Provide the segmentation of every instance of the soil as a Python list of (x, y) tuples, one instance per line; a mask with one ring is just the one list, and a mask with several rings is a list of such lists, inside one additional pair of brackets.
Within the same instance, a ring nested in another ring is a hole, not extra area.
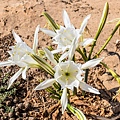
[[(46, 20), (42, 14), (43, 11), (47, 11), (55, 20), (59, 24), (63, 25), (62, 14), (62, 10), (65, 9), (68, 13), (72, 22), (76, 28), (79, 28), (82, 21), (87, 14), (92, 14), (87, 26), (90, 32), (84, 37), (94, 37), (96, 33), (102, 13), (103, 8), (106, 1), (96, 0), (97, 1), (92, 0), (86, 1), (88, 0), (2, 0), (0, 3), (0, 61), (5, 61), (10, 55), (6, 52), (9, 50), (9, 46), (14, 45), (15, 42), (11, 32), (14, 29), (17, 34), (30, 46), (32, 47), (33, 41), (33, 37), (36, 26), (39, 25), (42, 27), (46, 27)], [(50, 77), (44, 71), (36, 69), (29, 69), (27, 76), (27, 80), (23, 80), (20, 76), (16, 81), (12, 87), (7, 91), (7, 86), (9, 78), (19, 69), (17, 66), (12, 66), (8, 67), (4, 67), (0, 68), (0, 120), (78, 120), (75, 116), (68, 111), (66, 111), (62, 116), (61, 109), (61, 105), (58, 104), (57, 100), (50, 99), (50, 94), (44, 90), (38, 91), (33, 91), (36, 85), (38, 85), (40, 80), (48, 79), (46, 78)], [(99, 95), (95, 95), (90, 93), (86, 93), (84, 97), (81, 92), (82, 91), (78, 91), (78, 95), (71, 98), (71, 102), (74, 106), (82, 111), (86, 116), (88, 120), (120, 120), (120, 94), (114, 100), (113, 98), (116, 94), (116, 92), (119, 88), (119, 84), (112, 76), (101, 64), (90, 70), (88, 81), (88, 83), (99, 90), (101, 94)], [(120, 41), (116, 45), (116, 40), (120, 40), (120, 35), (118, 30), (114, 36), (104, 50), (101, 55), (105, 57), (104, 62), (113, 70), (120, 76)], [(96, 53), (104, 43), (111, 33), (116, 23), (106, 24), (98, 40), (95, 48), (93, 53)], [(106, 0), (109, 4), (109, 13), (107, 21), (109, 21), (116, 18), (120, 18), (120, 0)], [(39, 44), (38, 48), (42, 48), (51, 43), (51, 38), (41, 32), (39, 34)]]

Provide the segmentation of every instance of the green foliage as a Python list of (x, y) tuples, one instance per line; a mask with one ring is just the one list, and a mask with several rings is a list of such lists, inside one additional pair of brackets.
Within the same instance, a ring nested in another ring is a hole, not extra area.
[(1, 82), (0, 91), (0, 108), (4, 108), (5, 109), (5, 113), (6, 111), (7, 113), (11, 111), (11, 109), (12, 111), (11, 106), (6, 105), (4, 101), (8, 99), (6, 98), (8, 98), (16, 93), (16, 88), (15, 87), (8, 90), (7, 89), (8, 85), (6, 84), (8, 79), (9, 79), (9, 76), (11, 75), (7, 74), (6, 74), (2, 80)]

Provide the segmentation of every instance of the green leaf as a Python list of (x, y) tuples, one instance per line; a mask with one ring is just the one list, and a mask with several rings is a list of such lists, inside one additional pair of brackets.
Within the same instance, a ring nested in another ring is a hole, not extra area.
[(53, 83), (54, 88), (59, 91), (60, 89), (61, 91), (61, 87), (59, 83)]
[(47, 88), (46, 90), (50, 93), (54, 94), (55, 96), (60, 97), (60, 96), (56, 91), (51, 88)]
[(94, 47), (96, 44), (96, 42), (104, 26), (105, 25), (108, 14), (109, 9), (109, 5), (106, 1), (104, 8), (101, 19), (99, 25), (96, 35), (94, 39), (96, 40), (94, 41), (89, 54), (88, 59), (88, 61), (91, 57)]
[(120, 26), (120, 20), (119, 20), (116, 25), (112, 32), (104, 44), (97, 53), (94, 57), (94, 58), (98, 56), (99, 56), (102, 51), (110, 41), (113, 36), (116, 32), (117, 30)]
[(119, 21), (120, 21), (120, 18), (116, 18), (112, 20), (107, 22), (108, 24), (115, 23)]
[(38, 54), (41, 58), (42, 57), (45, 55), (45, 52), (42, 50), (38, 50)]
[(48, 20), (48, 24), (51, 26), (54, 31), (58, 29), (59, 29), (59, 27), (55, 22), (51, 16), (46, 12), (43, 12), (43, 14), (46, 18)]
[(58, 96), (53, 95), (51, 96), (50, 97), (50, 98), (60, 100), (60, 97)]
[(82, 113), (83, 112), (78, 109), (69, 104), (68, 103), (67, 108), (80, 120), (86, 120), (86, 118), (84, 114)]
[(101, 63), (112, 75), (118, 82), (120, 85), (120, 77), (112, 70), (104, 63), (102, 61)]
[(36, 55), (32, 54), (29, 55), (35, 60), (35, 61), (39, 63), (40, 68), (41, 68), (51, 75), (54, 76), (55, 71), (53, 69), (51, 65), (46, 62), (48, 61), (46, 61), (42, 58)]

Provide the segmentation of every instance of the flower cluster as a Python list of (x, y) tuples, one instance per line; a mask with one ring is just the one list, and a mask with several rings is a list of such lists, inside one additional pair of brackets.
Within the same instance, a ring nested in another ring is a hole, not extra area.
[(8, 88), (9, 89), (13, 83), (20, 75), (21, 74), (22, 74), (22, 78), (25, 79), (26, 79), (26, 72), (29, 68), (33, 67), (37, 66), (36, 67), (40, 65), (28, 54), (36, 54), (36, 52), (38, 41), (38, 36), (39, 26), (37, 26), (34, 37), (34, 41), (33, 48), (32, 50), (26, 43), (22, 41), (20, 37), (14, 32), (14, 29), (12, 32), (14, 38), (16, 42), (15, 46), (11, 46), (10, 48), (11, 50), (7, 52), (10, 54), (10, 58), (9, 56), (8, 61), (2, 62), (0, 62), (0, 67), (7, 66), (16, 65), (20, 67), (19, 71), (12, 76), (14, 77), (11, 77), (9, 81)]
[[(73, 57), (77, 48), (80, 46), (85, 47), (92, 43), (95, 40), (91, 38), (79, 40), (83, 37), (83, 33), (89, 19), (91, 15), (86, 16), (84, 20), (81, 25), (80, 29), (75, 29), (75, 28), (70, 21), (69, 17), (66, 11), (64, 9), (63, 12), (63, 19), (65, 26), (60, 26), (58, 30), (57, 28), (55, 31), (44, 29), (46, 28), (40, 28), (40, 26), (37, 26), (34, 36), (34, 42), (32, 50), (25, 42), (24, 43), (21, 39), (14, 31), (12, 31), (14, 38), (16, 42), (15, 46), (11, 46), (10, 48), (11, 50), (7, 52), (10, 54), (8, 61), (0, 63), (0, 67), (4, 66), (15, 65), (19, 66), (20, 70), (11, 77), (9, 81), (8, 88), (8, 90), (13, 83), (19, 76), (21, 73), (23, 79), (26, 79), (26, 71), (30, 68), (34, 67), (38, 67), (41, 65), (30, 55), (36, 55), (37, 57), (37, 52), (38, 36), (38, 32), (41, 31), (51, 36), (53, 41), (54, 42), (52, 43), (57, 45), (57, 49), (51, 51), (46, 48), (43, 49), (46, 57), (54, 64), (53, 71), (54, 69), (54, 75), (52, 79), (45, 80), (36, 87), (35, 90), (41, 90), (53, 85), (56, 82), (60, 84), (61, 88), (61, 90), (63, 90), (61, 97), (62, 113), (64, 113), (68, 103), (68, 92), (67, 94), (68, 89), (74, 91), (74, 87), (78, 89), (80, 88), (81, 89), (85, 91), (97, 94), (100, 94), (98, 90), (89, 85), (83, 81), (84, 77), (85, 69), (88, 69), (95, 66), (101, 62), (103, 58), (99, 58), (90, 60), (83, 64), (77, 63), (73, 61)], [(58, 63), (54, 58), (54, 54), (57, 54), (55, 53), (59, 53), (60, 57), (59, 56)]]
[[(55, 90), (52, 94), (58, 95), (58, 99), (61, 101), (62, 111), (63, 114), (67, 107), (70, 111), (71, 110), (75, 107), (71, 107), (69, 103), (70, 92), (68, 91), (75, 91), (75, 89), (80, 89), (83, 91), (90, 92), (96, 94), (100, 94), (99, 90), (95, 88), (94, 88), (88, 84), (87, 83), (88, 70), (93, 67), (94, 67), (100, 63), (110, 70), (111, 74), (119, 81), (119, 78), (116, 77), (117, 75), (111, 70), (106, 66), (106, 64), (100, 62), (104, 59), (104, 57), (100, 58), (98, 58), (99, 55), (108, 43), (110, 41), (111, 37), (109, 37), (107, 41), (96, 55), (91, 58), (91, 55), (97, 39), (99, 35), (102, 30), (107, 17), (108, 11), (108, 6), (107, 2), (104, 11), (105, 11), (102, 20), (104, 20), (100, 23), (98, 31), (95, 38), (85, 38), (85, 40), (83, 35), (89, 19), (90, 19), (91, 15), (87, 15), (84, 19), (79, 29), (76, 29), (73, 24), (72, 24), (68, 15), (66, 11), (64, 9), (63, 12), (63, 18), (64, 26), (59, 25), (55, 23), (53, 19), (46, 13), (43, 14), (47, 17), (47, 18), (53, 29), (54, 30), (49, 30), (45, 28), (42, 28), (38, 25), (35, 30), (33, 48), (31, 48), (24, 42), (21, 39), (13, 30), (12, 33), (16, 42), (14, 46), (11, 46), (9, 51), (7, 52), (11, 55), (10, 56), (7, 61), (3, 62), (0, 62), (0, 67), (7, 66), (16, 65), (20, 67), (19, 71), (14, 74), (10, 79), (8, 85), (8, 89), (9, 89), (15, 80), (22, 74), (22, 78), (26, 80), (26, 73), (29, 68), (39, 68), (44, 70), (49, 74), (53, 77), (50, 79), (45, 80), (38, 85), (36, 86), (34, 90), (39, 90), (46, 89), (51, 86), (55, 86), (54, 88), (58, 89), (57, 90), (57, 94)], [(55, 46), (56, 44), (56, 49), (50, 48), (44, 48), (41, 50), (43, 54), (41, 54), (45, 57), (41, 57), (41, 56), (38, 50), (37, 52), (38, 40), (38, 35), (39, 31), (41, 31), (46, 34), (52, 37), (52, 42)], [(83, 60), (85, 63), (83, 64), (76, 62), (75, 55), (76, 51), (77, 52), (82, 56)], [(91, 50), (88, 56), (86, 50), (88, 45), (92, 45)], [(46, 60), (46, 59), (50, 61), (49, 64)], [(119, 23), (116, 25), (120, 25), (120, 21)], [(83, 114), (79, 111), (79, 114)], [(116, 27), (115, 30), (117, 30)]]

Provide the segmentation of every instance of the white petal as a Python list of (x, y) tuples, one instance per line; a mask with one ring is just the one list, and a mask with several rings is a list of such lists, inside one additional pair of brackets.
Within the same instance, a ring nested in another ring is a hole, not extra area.
[(23, 42), (19, 36), (14, 32), (14, 31), (13, 29), (12, 32), (13, 36), (17, 43), (19, 42)]
[(12, 76), (9, 81), (8, 88), (6, 89), (9, 89), (15, 80), (19, 77), (23, 70), (23, 68), (20, 68), (19, 71)]
[(68, 103), (67, 92), (67, 88), (64, 88), (63, 91), (61, 98), (62, 111), (62, 115), (63, 114), (66, 108)]
[(57, 50), (52, 50), (51, 53), (54, 54), (58, 53), (62, 51), (62, 49), (55, 49)]
[(22, 72), (22, 78), (25, 79), (26, 79), (26, 71), (28, 70), (28, 66), (27, 68), (26, 66)]
[(10, 61), (6, 61), (4, 62), (0, 62), (0, 67), (8, 66), (15, 65)]
[(71, 26), (71, 23), (68, 15), (66, 11), (64, 9), (63, 12), (63, 18), (64, 24), (66, 28)]
[(59, 42), (55, 41), (53, 37), (53, 39), (54, 41), (51, 43), (55, 44), (59, 44)]
[(77, 39), (75, 38), (72, 42), (72, 43), (71, 47), (69, 51), (69, 55), (68, 59), (71, 60), (72, 60), (73, 57), (77, 46), (76, 47), (76, 43)]
[(81, 25), (79, 32), (79, 34), (82, 34), (83, 33), (89, 19), (90, 19), (91, 15), (90, 14), (86, 16)]
[(88, 69), (93, 67), (99, 64), (104, 58), (104, 57), (100, 58), (90, 60), (82, 65), (81, 69)]
[(37, 86), (36, 87), (34, 90), (41, 90), (46, 88), (52, 86), (52, 85), (55, 81), (55, 79), (50, 79), (46, 80), (41, 83)]
[(54, 59), (54, 55), (46, 48), (44, 48), (45, 54), (48, 59), (55, 65), (57, 64), (56, 60)]
[(64, 55), (63, 53), (59, 59), (59, 63), (67, 57), (68, 57), (69, 53), (69, 52), (70, 51), (64, 53)]
[(38, 33), (40, 29), (40, 28), (39, 24), (36, 28), (34, 36), (33, 51), (36, 53), (36, 51), (38, 44)]
[(85, 47), (91, 44), (92, 44), (93, 41), (96, 41), (92, 38), (86, 38), (88, 39), (84, 39), (83, 42), (80, 43), (81, 46)]
[(55, 37), (56, 35), (56, 33), (55, 32), (44, 28), (40, 28), (40, 30), (51, 37)]
[(96, 89), (89, 85), (84, 82), (80, 81), (80, 88), (85, 91), (88, 92), (95, 93), (96, 94), (100, 94), (100, 92)]

